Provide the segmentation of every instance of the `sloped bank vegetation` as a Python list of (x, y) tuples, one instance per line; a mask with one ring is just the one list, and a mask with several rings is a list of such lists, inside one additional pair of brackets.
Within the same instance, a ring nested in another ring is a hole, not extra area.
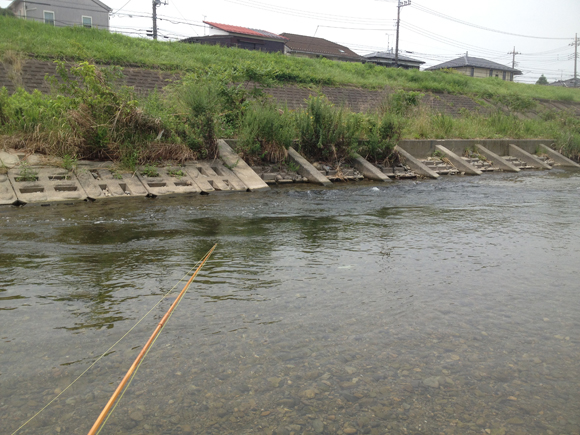
[[(218, 138), (238, 138), (238, 151), (251, 161), (284, 162), (288, 147), (293, 146), (310, 159), (340, 164), (347, 163), (352, 153), (358, 153), (373, 161), (379, 162), (389, 158), (399, 138), (555, 138), (557, 146), (567, 155), (577, 159), (580, 154), (580, 119), (564, 112), (543, 112), (537, 120), (522, 119), (495, 109), (464, 113), (456, 118), (440, 113), (434, 113), (421, 104), (422, 93), (400, 90), (388, 95), (377, 110), (367, 113), (354, 113), (344, 107), (333, 106), (324, 96), (310, 97), (304, 110), (293, 110), (275, 105), (260, 89), (249, 87), (242, 80), (248, 78), (239, 70), (202, 72), (190, 75), (168, 87), (165, 92), (139, 96), (130, 88), (114, 86), (115, 80), (123, 72), (117, 67), (100, 68), (84, 61), (70, 69), (71, 79), (63, 62), (58, 65), (59, 78), (51, 80), (53, 92), (45, 95), (37, 91), (28, 93), (21, 89), (11, 95), (4, 89), (0, 91), (0, 132), (4, 145), (74, 159), (105, 159), (115, 161), (127, 169), (134, 169), (137, 165), (164, 160), (184, 161), (190, 159), (214, 158)], [(260, 78), (253, 76), (251, 82), (260, 83)], [(511, 105), (523, 105), (522, 101), (518, 100)]]
[[(71, 69), (72, 79), (62, 63), (58, 65), (59, 79), (52, 79), (52, 94), (28, 93), (21, 89), (11, 95), (4, 89), (0, 91), (0, 133), (4, 145), (70, 158), (110, 159), (129, 169), (141, 164), (165, 160), (182, 160), (215, 157), (217, 138), (238, 138), (238, 151), (252, 161), (283, 162), (288, 147), (292, 145), (309, 158), (342, 164), (355, 152), (375, 161), (387, 160), (399, 138), (555, 138), (558, 149), (572, 158), (580, 158), (580, 119), (564, 111), (537, 111), (536, 119), (520, 119), (516, 113), (534, 110), (536, 103), (532, 96), (572, 101), (580, 98), (580, 92), (503, 82), (495, 79), (476, 80), (456, 74), (396, 70), (360, 64), (342, 64), (323, 60), (299, 59), (234, 49), (138, 40), (92, 29), (72, 28), (57, 29), (39, 24), (0, 17), (1, 25), (7, 24), (8, 37), (0, 42), (2, 58), (17, 58), (25, 53), (66, 58), (90, 58), (115, 64), (122, 54), (126, 62), (152, 66), (153, 59), (167, 69), (180, 67), (185, 71), (183, 79), (167, 87), (162, 94), (138, 95), (130, 88), (114, 86), (122, 71), (121, 67), (99, 67), (83, 60)], [(293, 111), (276, 105), (269, 97), (247, 83), (269, 87), (287, 83), (353, 85), (392, 90), (377, 109), (368, 113), (354, 113), (344, 107), (334, 106), (322, 96), (309, 98), (306, 109)], [(482, 106), (482, 111), (462, 113), (458, 118), (431, 111), (421, 103), (424, 91), (438, 91), (489, 98), (508, 110)]]

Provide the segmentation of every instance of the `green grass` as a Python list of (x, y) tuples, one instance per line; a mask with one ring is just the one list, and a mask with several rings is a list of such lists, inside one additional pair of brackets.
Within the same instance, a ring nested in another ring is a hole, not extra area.
[(370, 64), (336, 62), (324, 59), (309, 59), (216, 46), (155, 41), (109, 33), (101, 30), (78, 27), (57, 28), (34, 22), (0, 16), (0, 26), (3, 36), (0, 40), (0, 58), (10, 51), (43, 59), (87, 60), (92, 62), (124, 66), (134, 65), (171, 71), (203, 73), (208, 71), (227, 72), (236, 80), (253, 80), (272, 85), (286, 84), (344, 86), (353, 86), (372, 89), (390, 88), (478, 96), (484, 98), (505, 97), (536, 98), (580, 102), (580, 89), (572, 89), (505, 82), (496, 78), (474, 79), (457, 73), (412, 71), (381, 67)]
[[(37, 91), (30, 94), (20, 89), (10, 96), (5, 88), (0, 91), (0, 139), (30, 150), (70, 158), (97, 158), (114, 160), (133, 171), (138, 165), (153, 164), (167, 158), (179, 162), (194, 158), (210, 158), (215, 155), (217, 138), (238, 138), (243, 155), (275, 162), (285, 157), (287, 146), (293, 143), (308, 157), (345, 161), (354, 151), (377, 161), (387, 157), (400, 138), (454, 138), (475, 139), (498, 138), (553, 138), (558, 149), (573, 158), (580, 159), (580, 118), (565, 111), (547, 111), (536, 102), (537, 98), (580, 102), (580, 90), (505, 82), (495, 78), (475, 79), (455, 73), (409, 71), (352, 63), (335, 62), (323, 59), (306, 59), (222, 47), (144, 40), (81, 27), (59, 28), (0, 16), (0, 57), (14, 67), (22, 55), (40, 58), (82, 61), (70, 71), (77, 79), (69, 79), (62, 63), (58, 69), (63, 78), (59, 84), (53, 80), (54, 93), (45, 95)], [(342, 107), (335, 107), (323, 98), (310, 98), (307, 109), (294, 111), (274, 106), (263, 94), (231, 84), (249, 80), (272, 86), (285, 84), (355, 86), (371, 89), (393, 88), (376, 112), (354, 113)], [(186, 73), (183, 79), (168, 86), (163, 93), (152, 93), (143, 97), (126, 88), (117, 89), (113, 84), (119, 70), (97, 68), (86, 61), (116, 65), (138, 65)], [(420, 102), (425, 91), (467, 95), (486, 106), (482, 113), (464, 112), (458, 117), (435, 113)], [(537, 120), (523, 120), (500, 111), (498, 107), (507, 108), (513, 113), (533, 111), (539, 116)], [(491, 100), (492, 104), (483, 103), (483, 98)]]

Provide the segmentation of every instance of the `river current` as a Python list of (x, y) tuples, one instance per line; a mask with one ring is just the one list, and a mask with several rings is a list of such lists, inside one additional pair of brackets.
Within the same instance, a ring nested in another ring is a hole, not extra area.
[[(178, 282), (216, 242), (216, 248), (153, 347), (100, 434), (491, 434), (580, 434), (580, 171), (557, 170), (488, 174), (478, 177), (445, 177), (436, 181), (403, 181), (386, 184), (341, 184), (327, 190), (306, 185), (274, 188), (272, 192), (108, 201), (44, 207), (0, 208), (0, 434), (11, 434), (61, 392), (152, 308)], [(171, 294), (123, 340), (18, 434), (86, 434), (174, 298)]]

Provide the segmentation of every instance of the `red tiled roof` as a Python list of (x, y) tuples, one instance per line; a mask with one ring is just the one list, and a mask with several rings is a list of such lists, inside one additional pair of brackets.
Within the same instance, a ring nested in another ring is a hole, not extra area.
[(260, 37), (273, 39), (286, 40), (287, 38), (267, 31), (256, 29), (252, 29), (239, 26), (236, 26), (204, 21), (204, 23), (216, 28), (220, 30), (232, 33), (242, 34)]

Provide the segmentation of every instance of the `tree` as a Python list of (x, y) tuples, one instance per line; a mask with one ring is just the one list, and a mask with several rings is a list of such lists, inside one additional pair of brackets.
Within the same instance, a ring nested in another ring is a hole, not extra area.
[(542, 74), (540, 78), (537, 80), (536, 84), (541, 85), (548, 85), (548, 81), (544, 75)]

